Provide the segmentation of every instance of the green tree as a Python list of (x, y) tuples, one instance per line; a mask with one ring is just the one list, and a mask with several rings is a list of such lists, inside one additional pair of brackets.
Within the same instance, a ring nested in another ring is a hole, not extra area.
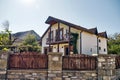
[(35, 51), (40, 52), (41, 51), (41, 47), (39, 45), (38, 41), (37, 41), (35, 36), (33, 35), (29, 35), (31, 34), (27, 35), (25, 39), (22, 44), (22, 46), (25, 46), (28, 50), (29, 51)]
[(109, 36), (108, 39), (109, 37), (108, 44), (108, 53), (111, 54), (120, 54), (120, 33), (116, 33), (114, 34)]
[(0, 45), (9, 45), (9, 34), (6, 32), (1, 31), (0, 34)]

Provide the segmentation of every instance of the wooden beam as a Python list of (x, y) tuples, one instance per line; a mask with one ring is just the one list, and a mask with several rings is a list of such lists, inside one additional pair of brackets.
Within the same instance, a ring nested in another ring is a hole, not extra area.
[(67, 46), (69, 46), (68, 50), (68, 54), (70, 54), (70, 39), (71, 27), (69, 25), (69, 38), (68, 36), (69, 45)]
[[(60, 39), (60, 23), (58, 21), (58, 42)], [(58, 47), (57, 48), (57, 52), (59, 52), (59, 42), (57, 45)]]
[(50, 53), (50, 48), (51, 44), (50, 46), (51, 40), (51, 26), (53, 25), (50, 25), (50, 34), (48, 34), (49, 36), (48, 35), (49, 43), (49, 51)]

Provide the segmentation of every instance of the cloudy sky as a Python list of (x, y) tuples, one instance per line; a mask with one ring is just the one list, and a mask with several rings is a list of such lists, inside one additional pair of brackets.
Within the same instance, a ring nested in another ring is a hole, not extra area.
[(118, 32), (120, 32), (120, 0), (0, 0), (0, 30), (4, 29), (2, 27), (1, 29), (2, 23), (4, 23), (7, 19), (9, 22), (9, 27), (13, 34), (14, 33), (22, 31), (33, 30), (35, 31), (41, 36), (45, 31), (48, 27), (50, 25), (45, 24), (45, 22), (49, 15), (69, 22), (82, 26), (86, 28), (90, 28), (97, 27), (99, 32), (103, 31), (107, 31), (108, 34), (112, 34)]

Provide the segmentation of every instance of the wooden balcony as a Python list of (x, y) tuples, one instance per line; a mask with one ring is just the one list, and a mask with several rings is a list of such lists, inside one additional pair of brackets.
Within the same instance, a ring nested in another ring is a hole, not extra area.
[(53, 44), (64, 43), (68, 43), (69, 41), (69, 37), (65, 37), (67, 36), (63, 37), (63, 36), (59, 38), (57, 37), (53, 37), (52, 39), (48, 38), (46, 38), (46, 44)]

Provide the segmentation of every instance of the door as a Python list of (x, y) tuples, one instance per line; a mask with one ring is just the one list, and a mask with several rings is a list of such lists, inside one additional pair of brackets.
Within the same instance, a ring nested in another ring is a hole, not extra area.
[(48, 52), (51, 52), (53, 51), (53, 47), (51, 45), (50, 50), (51, 51), (49, 51), (49, 47), (44, 47), (44, 54), (48, 54)]
[(69, 55), (69, 50), (68, 45), (66, 46), (64, 46), (64, 55)]
[(44, 47), (44, 54), (48, 54), (48, 47)]

